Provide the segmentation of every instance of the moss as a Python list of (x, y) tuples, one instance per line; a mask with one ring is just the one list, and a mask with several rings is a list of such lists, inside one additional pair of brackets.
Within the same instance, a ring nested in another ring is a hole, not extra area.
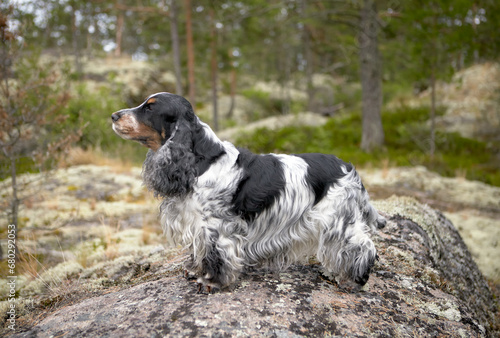
[(401, 250), (393, 246), (390, 246), (386, 251), (387, 254), (391, 254), (397, 257), (408, 265), (413, 268), (415, 267), (415, 262), (413, 256), (409, 253)]
[(38, 276), (21, 290), (21, 295), (24, 297), (36, 295), (44, 294), (52, 290), (56, 287), (60, 285), (71, 276), (80, 273), (84, 268), (77, 262), (73, 261), (69, 261), (57, 265), (47, 270)]
[(409, 219), (421, 226), (430, 237), (436, 239), (434, 235), (435, 231), (434, 230), (435, 224), (438, 224), (438, 217), (435, 211), (428, 206), (420, 203), (414, 198), (405, 196), (401, 197), (393, 196), (385, 200), (373, 201), (374, 206), (379, 210), (390, 215), (404, 215), (404, 217)]
[[(38, 164), (30, 157), (20, 157), (15, 160), (16, 164), (16, 168), (17, 174), (20, 174), (30, 172), (32, 173), (37, 172)], [(11, 176), (11, 171), (10, 166), (11, 164), (9, 159), (3, 156), (0, 159), (0, 181), (5, 179)]]
[(427, 310), (434, 314), (452, 321), (460, 322), (462, 318), (460, 312), (457, 308), (456, 304), (448, 301), (444, 301), (440, 303), (435, 302), (423, 304), (426, 310)]

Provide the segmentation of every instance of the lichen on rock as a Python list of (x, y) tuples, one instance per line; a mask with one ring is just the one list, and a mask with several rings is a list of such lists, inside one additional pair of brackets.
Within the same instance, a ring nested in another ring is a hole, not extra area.
[(387, 226), (373, 237), (381, 259), (374, 268), (365, 291), (349, 292), (322, 275), (319, 264), (294, 265), (284, 272), (274, 273), (263, 270), (252, 270), (243, 275), (233, 288), (216, 294), (199, 294), (195, 283), (184, 279), (179, 268), (180, 259), (158, 260), (157, 254), (144, 255), (142, 259), (125, 259), (122, 265), (125, 269), (146, 264), (149, 257), (155, 257), (155, 279), (84, 300), (51, 313), (35, 325), (17, 333), (19, 337), (64, 335), (73, 336), (103, 335), (120, 336), (196, 336), (200, 335), (215, 336), (223, 335), (238, 336), (268, 335), (279, 336), (446, 336), (493, 336), (498, 333), (497, 305), (487, 284), (453, 225), (439, 212), (410, 198), (392, 198), (375, 203), (388, 220)]

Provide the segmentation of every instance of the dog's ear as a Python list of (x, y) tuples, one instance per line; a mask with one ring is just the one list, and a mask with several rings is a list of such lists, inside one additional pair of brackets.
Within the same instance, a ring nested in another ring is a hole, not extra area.
[(216, 159), (225, 153), (223, 146), (207, 125), (201, 123), (194, 113), (190, 105), (186, 100), (182, 99), (179, 104), (173, 106), (177, 109), (171, 130), (171, 135), (156, 152), (150, 151), (143, 166), (143, 176), (146, 186), (154, 191), (157, 196), (181, 196), (191, 192), (196, 179), (204, 173)]
[(191, 109), (190, 111), (184, 114), (182, 118), (178, 120), (171, 141), (185, 146), (194, 156), (194, 163), (193, 165), (196, 170), (196, 176), (201, 176), (210, 166), (218, 158), (225, 153), (225, 151), (219, 140), (207, 134), (208, 126), (200, 122)]
[(180, 118), (176, 123), (173, 131), (171, 139), (168, 141), (171, 143), (181, 144), (192, 152), (193, 152), (193, 123), (188, 121), (184, 118)]
[(183, 196), (191, 192), (196, 179), (197, 173), (194, 154), (192, 150), (193, 146), (192, 137), (192, 130), (188, 122), (183, 119), (179, 119), (175, 127), (172, 137), (160, 148), (155, 152), (150, 150), (143, 165), (143, 177), (145, 185), (150, 189), (154, 191), (156, 197), (179, 196)]

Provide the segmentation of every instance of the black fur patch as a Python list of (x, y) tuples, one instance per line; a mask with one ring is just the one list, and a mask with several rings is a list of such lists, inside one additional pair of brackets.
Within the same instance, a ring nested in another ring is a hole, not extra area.
[(210, 240), (207, 249), (206, 254), (202, 262), (202, 276), (208, 276), (208, 280), (213, 283), (220, 284), (224, 285), (225, 283), (224, 277), (225, 277), (224, 265), (224, 261), (219, 250), (216, 244), (219, 236), (218, 231), (212, 230), (209, 237)]
[(315, 194), (315, 200), (314, 205), (318, 203), (326, 194), (329, 188), (333, 185), (340, 179), (346, 175), (341, 169), (341, 166), (344, 165), (349, 173), (353, 168), (352, 165), (341, 160), (335, 156), (316, 153), (310, 153), (306, 154), (300, 154), (294, 155), (305, 160), (308, 165), (307, 182)]
[(279, 196), (285, 187), (285, 181), (284, 174), (281, 162), (274, 155), (257, 155), (253, 154), (247, 150), (239, 149), (240, 153), (236, 162), (236, 165), (242, 168), (244, 173), (242, 178), (239, 183), (235, 194), (232, 201), (233, 205), (233, 211), (248, 221), (252, 220), (260, 213), (271, 206)]
[(195, 160), (197, 172), (197, 176), (201, 176), (216, 160), (226, 153), (222, 145), (213, 141), (207, 137), (202, 127), (198, 124), (195, 129), (192, 136), (193, 148), (193, 152), (195, 156)]
[(366, 269), (362, 275), (354, 276), (353, 277), (354, 281), (358, 284), (362, 286), (366, 284), (369, 279), (370, 273), (375, 263), (375, 260), (378, 260), (378, 255), (374, 254), (376, 255), (372, 256), (370, 255), (369, 259), (368, 264), (366, 267)]

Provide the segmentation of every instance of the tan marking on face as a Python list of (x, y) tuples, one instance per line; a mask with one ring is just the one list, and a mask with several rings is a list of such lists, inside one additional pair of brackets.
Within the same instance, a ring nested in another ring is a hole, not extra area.
[(137, 121), (133, 116), (129, 114), (124, 114), (118, 121), (114, 122), (113, 127), (114, 131), (120, 136), (125, 139), (132, 140), (136, 141), (149, 148), (155, 151), (162, 146), (162, 137), (157, 131), (150, 127), (144, 124)]
[(113, 122), (113, 128), (118, 135), (124, 138), (128, 139), (130, 133), (133, 133), (138, 126), (138, 123), (136, 119), (130, 114), (125, 114), (120, 117), (117, 121)]
[(146, 104), (151, 104), (156, 102), (156, 98), (149, 98), (151, 99), (147, 100)]

